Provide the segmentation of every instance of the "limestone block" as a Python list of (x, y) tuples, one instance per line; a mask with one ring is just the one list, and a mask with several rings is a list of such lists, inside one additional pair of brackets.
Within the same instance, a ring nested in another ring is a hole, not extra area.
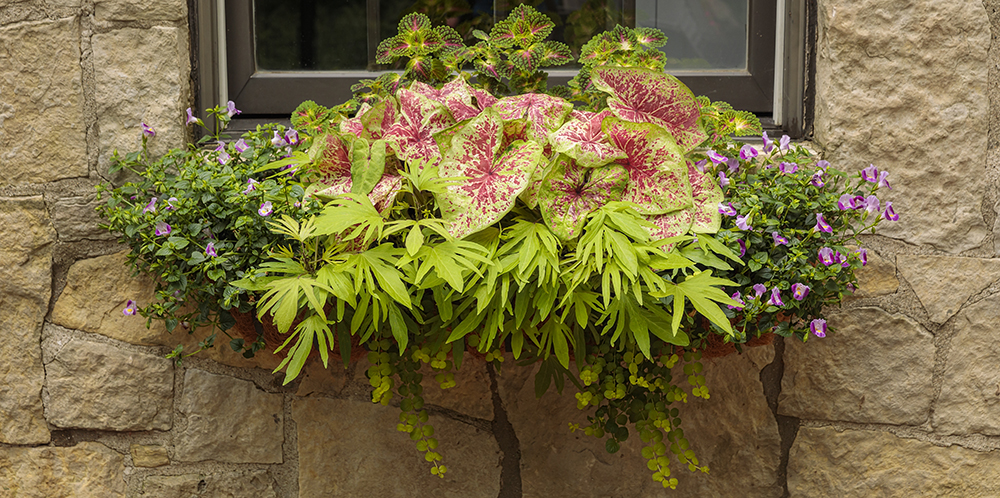
[(49, 432), (43, 416), (42, 390), (44, 378), (40, 347), (42, 324), (50, 301), (52, 255), (55, 233), (52, 228), (41, 196), (17, 198), (0, 197), (0, 296), (0, 361), (0, 442), (14, 444), (43, 444), (49, 442)]
[(145, 20), (149, 21), (164, 20), (176, 21), (187, 18), (187, 3), (182, 0), (162, 0), (154, 2), (139, 0), (96, 0), (95, 5), (95, 16), (98, 21), (124, 21)]
[(1000, 309), (1000, 296), (994, 295), (975, 304), (959, 313), (955, 319), (956, 334), (952, 339), (943, 377), (941, 392), (934, 408), (933, 424), (936, 431), (948, 434), (975, 434), (1000, 435), (1000, 371), (995, 367), (1000, 354), (1000, 337), (996, 335), (997, 314)]
[(96, 192), (88, 194), (57, 198), (51, 205), (52, 222), (61, 242), (72, 242), (82, 240), (115, 240), (116, 236), (107, 230), (101, 228), (97, 225), (102, 221), (95, 209), (101, 202), (96, 200)]
[(857, 297), (873, 297), (892, 294), (896, 292), (899, 284), (896, 274), (896, 267), (892, 262), (872, 251), (868, 251), (868, 264), (863, 267), (856, 272), (858, 280), (857, 290), (853, 296)]
[(180, 424), (175, 436), (175, 459), (185, 462), (209, 460), (234, 463), (282, 463), (283, 423), (283, 399), (281, 394), (270, 394), (259, 390), (251, 382), (189, 368), (185, 373), (184, 386), (177, 408), (187, 424)]
[(108, 159), (116, 148), (121, 153), (139, 150), (141, 143), (140, 123), (144, 122), (155, 129), (157, 134), (149, 141), (150, 152), (155, 156), (161, 155), (171, 148), (183, 145), (185, 140), (184, 111), (188, 106), (190, 61), (187, 30), (182, 28), (157, 26), (149, 29), (126, 28), (106, 33), (95, 34), (92, 38), (96, 86), (95, 93), (99, 130), (99, 159), (102, 171), (109, 164)]
[(133, 465), (137, 467), (145, 467), (149, 468), (167, 465), (170, 463), (166, 448), (161, 445), (145, 445), (133, 444), (129, 447), (132, 458)]
[(0, 28), (0, 165), (0, 186), (24, 183), (41, 183), (65, 178), (80, 177), (88, 175), (86, 135), (80, 59), (80, 27), (77, 18), (28, 22)]
[(250, 470), (242, 472), (230, 472), (211, 474), (186, 474), (174, 476), (150, 476), (144, 479), (139, 496), (146, 498), (232, 498), (238, 497), (275, 498), (274, 480), (267, 470)]
[(815, 140), (825, 149), (827, 158), (838, 168), (852, 173), (872, 163), (888, 172), (892, 189), (879, 196), (892, 201), (901, 220), (882, 224), (880, 233), (915, 244), (927, 244), (947, 253), (958, 253), (980, 245), (988, 232), (981, 211), (986, 181), (987, 136), (989, 129), (987, 97), (990, 30), (986, 10), (981, 2), (943, 2), (928, 0), (819, 0), (817, 4), (818, 31), (816, 70)]
[(399, 408), (377, 405), (370, 402), (321, 398), (298, 398), (292, 402), (292, 416), (297, 426), (299, 459), (299, 496), (353, 497), (358, 496), (414, 496), (414, 490), (420, 490), (420, 495), (455, 498), (496, 497), (499, 492), (499, 448), (492, 435), (460, 422), (432, 414), (430, 420), (440, 445), (437, 451), (442, 454), (448, 470), (444, 479), (431, 475), (430, 467), (407, 434), (396, 431)]
[(307, 361), (300, 374), (301, 380), (296, 395), (302, 397), (313, 395), (322, 395), (335, 396), (339, 395), (347, 383), (351, 371), (344, 369), (342, 362), (331, 358), (328, 368), (324, 368), (321, 361)]
[(788, 470), (788, 488), (790, 497), (838, 496), (843, 498), (881, 496), (937, 496), (978, 497), (995, 496), (1000, 486), (1000, 475), (996, 471), (1000, 463), (1000, 451), (981, 452), (956, 446), (942, 447), (918, 440), (900, 438), (889, 433), (851, 430), (840, 432), (832, 428), (802, 427), (790, 451)]
[(970, 297), (982, 291), (1000, 278), (1000, 259), (989, 259), (931, 256), (921, 256), (899, 255), (896, 260), (901, 274), (914, 290), (933, 322), (943, 323), (957, 313)]
[(423, 397), (427, 403), (443, 407), (473, 417), (488, 420), (493, 420), (493, 407), (491, 385), (484, 358), (478, 357), (467, 352), (463, 357), (461, 370), (453, 372), (456, 386), (446, 389), (441, 389), (433, 371), (428, 365), (424, 365), (420, 371), (425, 375), (422, 382), (423, 390)]
[(19, 498), (116, 498), (125, 496), (124, 459), (122, 455), (99, 443), (93, 442), (83, 442), (71, 447), (0, 447), (0, 495)]
[(791, 340), (786, 341), (783, 378), (778, 410), (780, 414), (809, 419), (848, 421), (852, 422), (919, 425), (927, 420), (933, 394), (932, 377), (935, 350), (932, 335), (912, 320), (902, 315), (892, 315), (878, 308), (858, 308), (848, 311), (835, 313), (828, 317), (832, 332), (822, 339), (811, 336), (806, 344)]
[(173, 382), (173, 367), (171, 361), (156, 355), (118, 350), (111, 345), (74, 339), (60, 332), (57, 327), (48, 326), (42, 348), (46, 374), (45, 388), (48, 395), (45, 411), (46, 420), (57, 427), (125, 431), (148, 430), (169, 430), (172, 424)]
[[(694, 399), (679, 407), (685, 433), (701, 464), (710, 467), (710, 474), (692, 473), (673, 460), (670, 475), (680, 480), (677, 489), (668, 492), (652, 479), (641, 452), (641, 441), (634, 431), (618, 453), (606, 453), (603, 441), (568, 429), (569, 422), (587, 426), (586, 413), (577, 409), (573, 386), (568, 383), (563, 395), (557, 395), (553, 388), (540, 399), (535, 398), (533, 381), (535, 369), (506, 368), (499, 383), (509, 419), (519, 440), (521, 455), (521, 476), (524, 497), (631, 496), (676, 496), (685, 497), (724, 496), (779, 497), (782, 492), (777, 475), (780, 456), (780, 438), (775, 420), (767, 405), (759, 379), (758, 362), (767, 358), (767, 351), (752, 355), (732, 355), (705, 361), (705, 376), (711, 395), (710, 400)], [(773, 358), (773, 345), (755, 350), (770, 350)]]

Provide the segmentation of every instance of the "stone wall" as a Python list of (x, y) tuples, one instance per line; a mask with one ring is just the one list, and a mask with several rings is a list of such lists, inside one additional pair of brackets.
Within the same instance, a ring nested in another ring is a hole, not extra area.
[(410, 496), (420, 486), (445, 496), (743, 496), (996, 495), (1000, 459), (1000, 336), (993, 329), (1000, 303), (1000, 157), (1000, 46), (1000, 0), (937, 2), (929, 0), (817, 0), (815, 144), (840, 169), (855, 170), (871, 163), (891, 172), (892, 200), (902, 218), (865, 242), (873, 253), (856, 296), (830, 316), (837, 333), (805, 345), (784, 341), (706, 362), (711, 399), (689, 402), (684, 424), (711, 476), (678, 471), (679, 490), (666, 494), (650, 479), (634, 440), (613, 456), (597, 441), (567, 429), (582, 418), (571, 395), (534, 399), (530, 371), (507, 365), (501, 375), (470, 358), (452, 391), (427, 390), (434, 426), (451, 470), (445, 480), (436, 480), (406, 437), (395, 431), (396, 410), (370, 404), (363, 363), (345, 369), (309, 364), (300, 379), (283, 388), (273, 356), (247, 360), (221, 346), (176, 365), (163, 357), (175, 344), (195, 345), (207, 332), (170, 334), (121, 313), (126, 299), (149, 300), (151, 286), (127, 270), (121, 247), (97, 227), (93, 186), (104, 180), (109, 151), (138, 147), (141, 120), (157, 128), (154, 153), (184, 142), (183, 110), (192, 103), (187, 4), (184, 0), (0, 0), (0, 338), (0, 497), (217, 497)]

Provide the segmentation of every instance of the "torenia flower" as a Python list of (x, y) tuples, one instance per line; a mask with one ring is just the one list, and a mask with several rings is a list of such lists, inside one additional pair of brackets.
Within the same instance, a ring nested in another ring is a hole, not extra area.
[(739, 155), (742, 160), (748, 161), (758, 156), (757, 150), (752, 146), (746, 143), (740, 150)]
[(790, 138), (788, 135), (784, 135), (779, 139), (779, 143), (780, 149), (784, 150), (788, 150), (790, 147)]
[(228, 117), (232, 118), (235, 115), (241, 114), (241, 111), (237, 109), (234, 102), (230, 100), (227, 104), (227, 113)]
[(807, 296), (810, 290), (809, 286), (799, 283), (794, 283), (791, 287), (794, 299), (801, 301)]
[(168, 211), (175, 210), (176, 208), (173, 203), (175, 202), (179, 202), (179, 200), (175, 197), (171, 197), (165, 202), (167, 202), (167, 206), (166, 210)]
[(865, 208), (870, 214), (879, 212), (880, 200), (874, 195), (870, 195), (865, 199), (864, 204)]
[(868, 259), (867, 250), (863, 248), (861, 248), (855, 252), (859, 257), (860, 260), (862, 264), (862, 266), (866, 266)]
[(728, 158), (718, 153), (711, 149), (709, 149), (706, 153), (709, 159), (715, 164), (720, 164), (728, 162)]
[(253, 191), (256, 190), (256, 186), (259, 182), (252, 178), (251, 178), (247, 180), (248, 186), (244, 189), (242, 193), (244, 194), (248, 194)]
[(813, 319), (810, 324), (810, 330), (816, 337), (823, 338), (825, 337), (827, 330), (827, 325), (826, 320), (822, 319)]
[(234, 145), (234, 147), (237, 152), (242, 153), (249, 149), (250, 147), (248, 146), (243, 138), (240, 138)]
[(742, 239), (738, 239), (738, 243), (740, 247), (740, 258), (744, 257), (746, 253), (746, 242)]
[(825, 172), (830, 165), (831, 164), (827, 161), (825, 160), (821, 160), (817, 162), (815, 166), (819, 169)]
[(695, 168), (700, 172), (704, 173), (705, 169), (705, 165), (707, 164), (707, 160), (705, 158), (694, 163)]
[(811, 178), (810, 183), (815, 186), (820, 188), (825, 186), (825, 182), (823, 179), (824, 171), (816, 171)]
[(741, 295), (739, 291), (736, 291), (731, 297), (733, 300), (738, 302), (740, 304), (737, 306), (731, 305), (727, 305), (729, 309), (742, 310), (745, 305), (745, 303), (742, 299)]
[(766, 291), (766, 287), (762, 284), (756, 284), (752, 287), (755, 293), (754, 299), (760, 298)]
[(796, 172), (798, 168), (798, 164), (794, 163), (781, 162), (779, 165), (779, 171), (786, 174), (791, 174)]
[(779, 306), (785, 306), (781, 299), (780, 293), (780, 289), (777, 287), (773, 287), (771, 293), (771, 295), (767, 303), (768, 305)]
[(223, 151), (222, 151), (219, 156), (218, 158), (218, 162), (223, 165), (225, 165), (230, 159), (231, 161), (231, 157), (227, 152)]
[(731, 202), (727, 203), (720, 203), (718, 209), (720, 214), (729, 216), (733, 216), (737, 214), (737, 210), (733, 206)]
[(828, 233), (832, 233), (833, 229), (832, 228), (825, 219), (822, 213), (816, 213), (816, 224), (814, 230), (821, 232)]
[(284, 137), (282, 137), (279, 131), (275, 130), (271, 143), (276, 147), (280, 147), (287, 146), (288, 144)]
[(892, 221), (896, 221), (899, 219), (899, 215), (895, 213), (894, 208), (893, 210), (891, 201), (886, 201), (885, 205), (885, 209), (882, 215), (885, 219)]
[(887, 181), (887, 177), (889, 173), (886, 171), (880, 171), (877, 182), (877, 187), (885, 187), (891, 189), (891, 187)]
[(286, 142), (290, 145), (295, 145), (299, 143), (299, 136), (296, 130), (292, 129), (288, 129), (285, 134), (285, 138)]
[(762, 136), (763, 150), (765, 153), (769, 153), (773, 147), (773, 141), (770, 140), (766, 132), (764, 132)]
[(850, 263), (848, 259), (838, 251), (836, 251), (834, 256), (835, 260), (841, 264), (841, 266), (845, 268), (850, 267)]
[(725, 172), (720, 171), (718, 174), (719, 178), (719, 183), (721, 187), (726, 187), (730, 185), (730, 180), (726, 177)]
[(818, 252), (819, 259), (825, 266), (829, 266), (839, 261), (836, 258), (834, 250), (828, 247), (822, 247)]
[(730, 158), (727, 162), (729, 172), (732, 173), (738, 170), (739, 166), (739, 160), (736, 158)]
[(273, 211), (272, 205), (270, 201), (264, 201), (260, 206), (258, 210), (259, 215), (264, 216), (269, 216)]
[(214, 242), (209, 242), (206, 246), (205, 252), (207, 256), (213, 257), (217, 257), (217, 252), (214, 245)]
[(779, 232), (775, 231), (776, 232), (772, 232), (772, 237), (774, 241), (774, 246), (782, 245), (786, 245), (790, 242), (786, 237), (782, 236)]
[(123, 315), (130, 316), (135, 315), (136, 311), (136, 304), (133, 300), (129, 299), (126, 304), (125, 308), (123, 310)]
[(186, 108), (187, 118), (185, 123), (186, 125), (197, 124), (202, 124), (202, 121), (198, 118), (194, 116), (191, 108)]
[(157, 197), (153, 197), (148, 204), (144, 207), (143, 212), (143, 214), (150, 213), (150, 212), (155, 213), (156, 211), (156, 204), (158, 199)]
[(740, 230), (749, 231), (753, 231), (753, 227), (749, 225), (748, 220), (748, 216), (736, 216), (735, 223)]
[(151, 127), (146, 124), (147, 123), (142, 122), (141, 124), (140, 122), (142, 133), (143, 135), (149, 138), (151, 138), (155, 137), (155, 130)]
[(879, 174), (877, 168), (871, 163), (870, 166), (861, 170), (861, 175), (862, 179), (869, 182), (876, 183), (878, 179)]
[(170, 225), (165, 222), (160, 222), (156, 223), (155, 228), (155, 232), (154, 232), (156, 236), (162, 236), (169, 235), (172, 229)]

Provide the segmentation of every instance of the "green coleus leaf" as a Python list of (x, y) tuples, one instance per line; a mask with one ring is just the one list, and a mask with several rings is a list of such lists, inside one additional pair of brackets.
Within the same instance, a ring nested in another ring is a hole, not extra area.
[(293, 112), (291, 116), (291, 121), (294, 128), (315, 136), (330, 131), (332, 112), (325, 107), (321, 106), (310, 100), (301, 103)]
[(490, 34), (490, 41), (500, 47), (506, 48), (517, 46), (524, 48), (538, 41), (544, 40), (552, 31), (554, 24), (548, 17), (526, 4), (521, 4), (514, 8), (506, 19), (495, 24)]
[(573, 239), (579, 236), (587, 220), (587, 214), (613, 200), (620, 200), (628, 183), (628, 172), (620, 165), (610, 165), (594, 168), (584, 168), (567, 156), (561, 155), (556, 161), (543, 182), (538, 197), (539, 206), (546, 224), (556, 235), (565, 240)]
[(441, 160), (438, 146), (433, 137), (435, 133), (440, 132), (456, 123), (445, 106), (419, 94), (404, 88), (399, 90), (398, 94), (400, 106), (398, 119), (387, 130), (384, 137), (399, 158), (408, 162), (419, 162), (434, 166)]
[(503, 121), (496, 111), (488, 109), (469, 122), (452, 140), (452, 147), (438, 168), (442, 177), (463, 177), (468, 179), (459, 184), (450, 186), (446, 191), (435, 196), (440, 206), (443, 218), (450, 222), (449, 232), (458, 239), (480, 230), (498, 221), (512, 208), (517, 196), (527, 187), (528, 179), (542, 158), (542, 147), (533, 142), (515, 142), (506, 149), (502, 149)]
[(648, 215), (663, 214), (692, 206), (692, 193), (685, 160), (683, 153), (666, 130), (654, 124), (628, 122), (612, 116), (603, 120), (603, 129), (612, 144), (626, 153), (626, 159), (622, 162), (629, 174), (629, 185), (623, 197), (623, 201), (634, 203), (641, 214)]
[(573, 105), (564, 99), (544, 94), (530, 93), (508, 97), (503, 97), (492, 106), (504, 120), (510, 120), (525, 118), (532, 124), (529, 134), (534, 140), (542, 144), (546, 144), (548, 135), (559, 128), (573, 109)]
[(600, 67), (594, 69), (591, 76), (593, 84), (599, 89), (609, 94), (608, 105), (615, 115), (627, 121), (642, 123), (653, 123), (663, 127), (674, 137), (678, 145), (686, 152), (701, 144), (707, 137), (699, 121), (700, 109), (694, 94), (676, 78), (666, 73), (638, 68), (610, 67)]
[(598, 113), (583, 111), (573, 111), (568, 120), (554, 133), (549, 136), (549, 142), (554, 150), (565, 154), (575, 159), (578, 166), (587, 167), (599, 166), (614, 161), (626, 159), (626, 154), (620, 149), (612, 145), (602, 129), (603, 119), (613, 115), (609, 109)]
[(666, 35), (659, 29), (648, 27), (638, 27), (633, 30), (635, 34), (637, 43), (650, 48), (658, 48), (664, 46), (667, 41)]

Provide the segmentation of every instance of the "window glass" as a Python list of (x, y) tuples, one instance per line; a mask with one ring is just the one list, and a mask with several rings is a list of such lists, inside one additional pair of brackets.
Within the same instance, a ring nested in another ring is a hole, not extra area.
[(642, 27), (654, 27), (663, 31), (668, 37), (668, 42), (662, 49), (668, 57), (667, 69), (745, 69), (747, 65), (747, 30), (749, 11), (748, 0), (636, 0), (635, 6), (636, 25)]

